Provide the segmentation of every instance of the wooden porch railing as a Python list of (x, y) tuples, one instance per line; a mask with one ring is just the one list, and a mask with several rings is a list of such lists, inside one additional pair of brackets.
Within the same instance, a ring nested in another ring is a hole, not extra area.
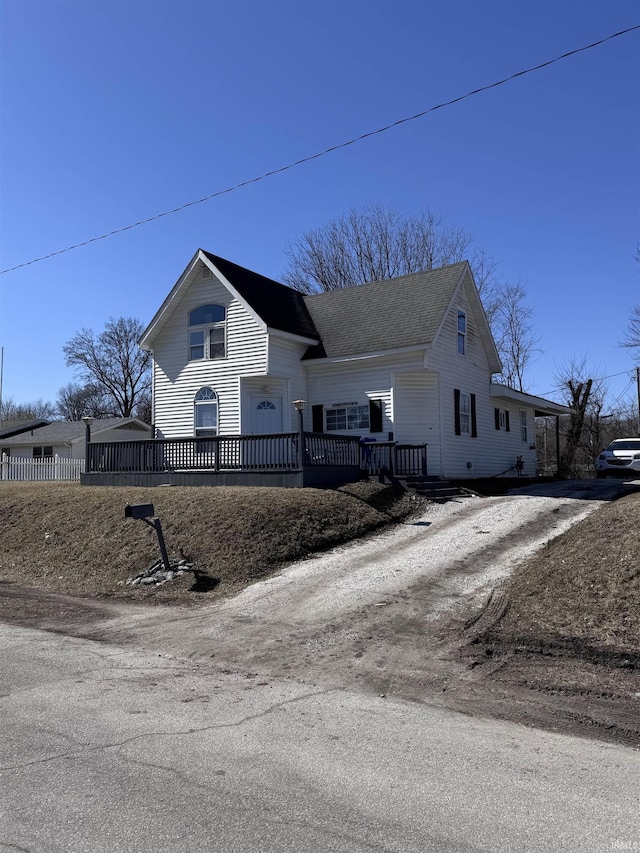
[(362, 468), (372, 475), (386, 474), (397, 477), (427, 474), (427, 465), (426, 444), (399, 444), (395, 442), (363, 442), (362, 447)]
[(202, 471), (244, 471), (294, 470), (306, 466), (318, 467), (335, 466), (359, 467), (370, 474), (388, 473), (397, 476), (426, 473), (426, 445), (399, 445), (394, 442), (361, 443), (357, 437), (327, 435), (323, 433), (304, 433), (304, 447), (301, 455), (299, 432), (282, 434), (221, 436), (202, 438), (153, 439), (138, 441), (92, 443), (88, 445), (88, 472), (122, 473), (127, 472)]

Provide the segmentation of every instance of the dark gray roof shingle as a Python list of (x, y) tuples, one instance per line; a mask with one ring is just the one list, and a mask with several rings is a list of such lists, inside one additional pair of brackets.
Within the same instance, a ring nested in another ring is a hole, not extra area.
[(304, 297), (306, 305), (322, 342), (320, 346), (310, 348), (304, 358), (337, 357), (428, 344), (432, 342), (468, 263), (460, 262), (442, 268), (413, 274), (381, 282), (375, 282), (354, 287)]
[(8, 420), (0, 421), (0, 439), (5, 439), (23, 432), (29, 431), (49, 423), (46, 419), (37, 418), (28, 420)]
[(275, 281), (203, 250), (207, 257), (220, 271), (238, 292), (269, 327), (290, 333), (318, 340), (318, 335), (310, 316), (301, 293)]
[[(56, 445), (65, 444), (85, 435), (86, 427), (82, 421), (59, 421), (16, 435), (4, 442), (7, 445)], [(119, 426), (128, 420), (120, 417), (95, 420), (91, 426), (92, 435), (98, 433), (103, 430)]]

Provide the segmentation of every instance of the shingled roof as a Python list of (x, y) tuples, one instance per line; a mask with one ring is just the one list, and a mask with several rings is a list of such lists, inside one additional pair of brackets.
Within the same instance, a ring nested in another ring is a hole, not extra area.
[(45, 419), (38, 418), (26, 420), (22, 419), (14, 420), (8, 420), (0, 421), (0, 439), (5, 439), (50, 423)]
[[(67, 444), (78, 438), (84, 438), (86, 431), (86, 427), (83, 421), (56, 421), (13, 436), (3, 443), (9, 446), (41, 444), (54, 445), (60, 445)], [(136, 423), (136, 419), (114, 417), (94, 420), (91, 426), (91, 432), (92, 436), (109, 429), (120, 426), (128, 426), (131, 422)]]
[(322, 342), (320, 346), (309, 349), (304, 358), (335, 357), (429, 344), (433, 341), (467, 266), (467, 262), (459, 262), (442, 268), (334, 291), (306, 296), (305, 302)]
[(301, 293), (275, 281), (203, 250), (204, 255), (211, 261), (248, 304), (270, 328), (306, 337), (318, 339), (319, 337)]
[[(173, 310), (172, 306), (190, 284), (197, 264), (210, 265), (227, 283), (229, 287), (268, 329), (287, 333), (318, 342), (309, 347), (304, 359), (333, 358), (430, 344), (441, 326), (446, 312), (467, 271), (472, 282), (468, 264), (464, 261), (436, 269), (325, 293), (306, 295), (276, 281), (204, 250), (199, 249), (139, 340), (144, 349), (152, 349), (155, 338)], [(487, 340), (491, 337), (487, 326), (486, 334)]]

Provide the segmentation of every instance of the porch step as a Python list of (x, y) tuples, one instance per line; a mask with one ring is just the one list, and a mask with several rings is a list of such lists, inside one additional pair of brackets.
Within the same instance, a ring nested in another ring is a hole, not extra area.
[(467, 497), (468, 493), (445, 480), (439, 477), (418, 475), (411, 475), (397, 478), (406, 490), (432, 501), (438, 501), (442, 502), (461, 497)]

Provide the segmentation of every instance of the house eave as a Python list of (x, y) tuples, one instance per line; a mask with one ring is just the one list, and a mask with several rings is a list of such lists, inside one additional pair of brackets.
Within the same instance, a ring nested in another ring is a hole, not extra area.
[(303, 359), (304, 365), (341, 363), (385, 357), (391, 355), (403, 354), (413, 352), (425, 352), (431, 349), (430, 344), (422, 344), (396, 348), (373, 351), (365, 353), (360, 353), (328, 357)]
[(308, 346), (313, 346), (318, 344), (318, 339), (299, 335), (271, 327), (267, 327), (266, 331), (271, 336), (279, 337)]
[(567, 415), (573, 411), (570, 407), (539, 397), (518, 391), (507, 386), (496, 384), (490, 384), (490, 397), (497, 400), (501, 399), (507, 401), (531, 408), (534, 408), (536, 417), (540, 417), (556, 415)]
[(194, 255), (189, 263), (142, 334), (138, 340), (138, 344), (143, 351), (153, 352), (153, 343), (164, 323), (165, 318), (175, 302), (180, 296), (187, 280), (198, 260), (204, 260), (202, 250), (199, 249)]

